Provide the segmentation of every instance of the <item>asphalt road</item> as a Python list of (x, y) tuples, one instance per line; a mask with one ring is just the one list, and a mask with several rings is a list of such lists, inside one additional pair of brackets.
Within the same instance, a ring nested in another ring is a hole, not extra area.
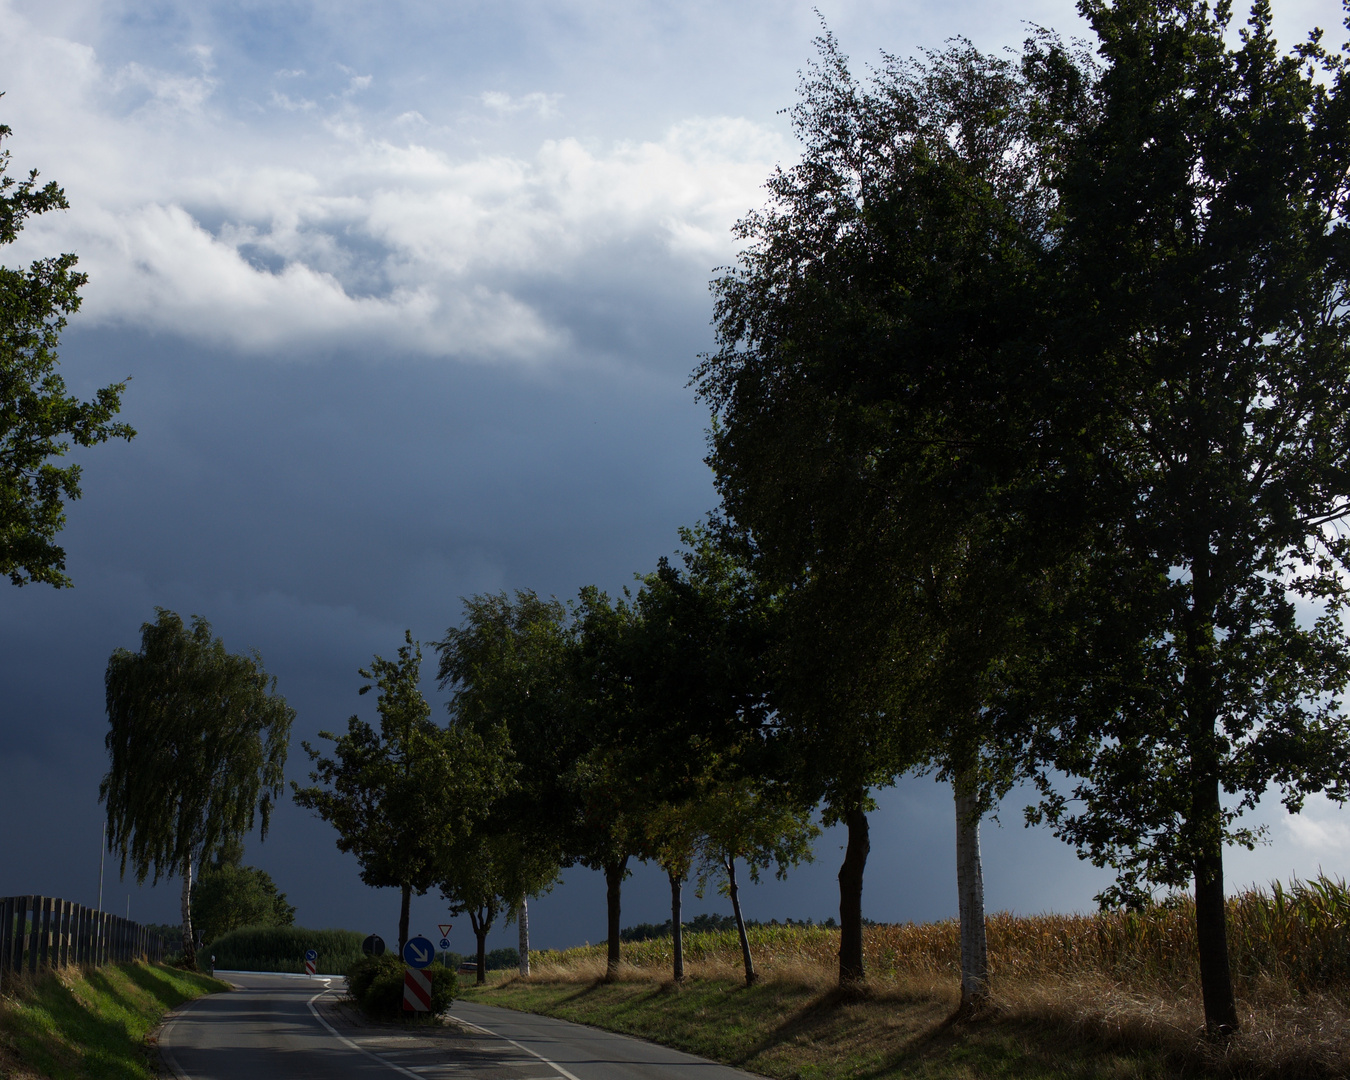
[(450, 1010), (451, 1023), (439, 1028), (408, 1029), (367, 1022), (339, 1002), (343, 980), (220, 972), (237, 990), (199, 999), (175, 1013), (160, 1032), (160, 1047), (167, 1066), (181, 1080), (345, 1080), (351, 1078), (391, 1080), (393, 1074), (424, 1080), (748, 1080), (749, 1074), (646, 1042), (548, 1018), (459, 1001)]

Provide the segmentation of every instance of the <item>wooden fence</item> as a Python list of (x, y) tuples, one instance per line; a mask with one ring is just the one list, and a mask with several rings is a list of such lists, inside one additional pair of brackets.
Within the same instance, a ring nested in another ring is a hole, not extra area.
[(158, 933), (122, 917), (57, 898), (40, 896), (0, 897), (0, 986), (10, 973), (68, 966), (92, 966), (136, 960), (160, 961), (166, 952), (164, 942)]

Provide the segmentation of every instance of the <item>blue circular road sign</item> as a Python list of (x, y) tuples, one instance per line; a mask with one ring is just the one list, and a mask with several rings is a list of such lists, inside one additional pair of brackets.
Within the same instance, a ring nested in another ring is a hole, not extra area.
[(317, 961), (317, 951), (313, 949), (310, 949), (305, 952), (305, 959), (308, 961)]
[(404, 947), (402, 955), (405, 963), (414, 968), (425, 968), (431, 963), (435, 955), (435, 949), (433, 943), (425, 937), (418, 936), (408, 940)]
[(443, 950), (450, 950), (451, 944), (448, 937), (443, 937), (440, 941), (440, 948)]

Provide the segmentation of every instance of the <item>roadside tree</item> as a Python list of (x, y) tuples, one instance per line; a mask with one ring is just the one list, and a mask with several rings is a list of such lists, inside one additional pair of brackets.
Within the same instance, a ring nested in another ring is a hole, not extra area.
[(367, 885), (400, 889), (399, 952), (408, 939), (410, 896), (423, 894), (437, 883), (445, 853), (483, 817), (489, 806), (482, 796), (507, 782), (501, 745), (467, 730), (442, 728), (430, 720), (430, 709), (419, 687), (421, 650), (407, 631), (396, 661), (376, 656), (369, 669), (360, 669), (359, 674), (370, 681), (358, 693), (378, 689), (379, 731), (357, 716), (350, 717), (346, 734), (319, 733), (334, 743), (332, 757), (324, 757), (307, 742), (302, 744), (314, 765), (307, 789), (292, 783), (296, 804), (313, 810), (337, 829), (339, 850), (355, 854), (362, 868), (361, 878)]
[(475, 836), (495, 835), (511, 842), (497, 847), (496, 858), (515, 860), (503, 878), (520, 891), (502, 898), (509, 917), (517, 920), (521, 974), (529, 972), (528, 899), (552, 888), (565, 857), (575, 807), (565, 780), (573, 758), (573, 733), (567, 724), (567, 681), (564, 668), (568, 636), (566, 608), (555, 600), (543, 600), (531, 591), (518, 591), (513, 598), (504, 593), (480, 595), (465, 599), (462, 625), (450, 628), (436, 646), (439, 657), (438, 677), (441, 688), (450, 690), (450, 724), (501, 746), (508, 784), (478, 792), (488, 810)]
[[(65, 523), (64, 502), (80, 498), (80, 467), (74, 463), (61, 468), (52, 460), (64, 456), (71, 444), (87, 448), (112, 438), (132, 439), (136, 432), (127, 424), (114, 422), (126, 383), (115, 383), (97, 391), (92, 401), (84, 402), (69, 394), (57, 369), (56, 345), (69, 315), (77, 312), (87, 275), (75, 270), (76, 255), (64, 254), (34, 261), (26, 270), (0, 266), (0, 570), (15, 586), (37, 581), (59, 587), (71, 584), (65, 570), (65, 551), (54, 542)], [(11, 152), (0, 152), (0, 246), (14, 243), (29, 217), (69, 208), (63, 191), (53, 181), (39, 187), (36, 169), (21, 181), (7, 175)], [(0, 124), (0, 142), (11, 135), (10, 127)]]
[(1325, 51), (1318, 33), (1286, 54), (1272, 40), (1270, 4), (1260, 0), (1235, 36), (1228, 4), (1086, 0), (1079, 7), (1095, 32), (1104, 66), (1100, 79), (1085, 82), (1049, 36), (1032, 43), (1027, 60), (1062, 162), (1056, 182), (1064, 222), (1057, 254), (1064, 295), (1065, 386), (1091, 387), (1085, 432), (1100, 450), (1087, 504), (1097, 527), (1077, 611), (1062, 639), (1041, 750), (1045, 760), (1078, 778), (1067, 795), (1047, 787), (1040, 813), (1082, 853), (1119, 874), (1103, 901), (1133, 903), (1158, 888), (1194, 887), (1201, 984), (1207, 1028), (1220, 1037), (1239, 1027), (1228, 958), (1223, 866), (1225, 844), (1252, 845), (1259, 837), (1238, 820), (1273, 785), (1291, 812), (1312, 792), (1350, 798), (1350, 728), (1341, 705), (1350, 665), (1345, 616), (1350, 467), (1350, 235), (1344, 215), (1350, 188), (1350, 73), (1343, 56)]
[(1056, 391), (1037, 377), (1047, 327), (1044, 250), (1053, 238), (1054, 201), (1032, 131), (1036, 105), (1015, 62), (986, 56), (962, 40), (915, 61), (888, 57), (866, 85), (855, 79), (831, 35), (826, 34), (791, 115), (804, 148), (800, 164), (769, 177), (770, 205), (737, 225), (746, 246), (737, 266), (714, 283), (718, 351), (704, 359), (693, 380), (715, 415), (711, 459), (727, 514), (754, 553), (757, 571), (785, 597), (779, 709), (792, 756), (825, 806), (825, 819), (848, 825), (849, 843), (841, 873), (841, 982), (862, 979), (861, 895), (871, 790), (916, 767), (933, 766), (952, 781), (958, 832), (963, 1004), (974, 1006), (988, 989), (977, 823), (1016, 768), (1016, 744), (993, 726), (988, 706), (1000, 690), (1002, 668), (1060, 556), (1062, 508), (1036, 494), (1067, 467), (1040, 428), (1047, 397)]
[(257, 824), (265, 838), (273, 806), (284, 790), (283, 772), (294, 712), (275, 691), (275, 679), (268, 677), (256, 652), (246, 656), (229, 654), (203, 618), (194, 617), (190, 630), (175, 613), (159, 608), (155, 622), (142, 624), (140, 652), (118, 648), (110, 658), (105, 677), (110, 767), (100, 785), (100, 798), (107, 806), (109, 849), (120, 855), (123, 875), (129, 861), (138, 882), (178, 874), (182, 881), (181, 907), (184, 959), (195, 964), (195, 940), (191, 919), (192, 867), (237, 843)]

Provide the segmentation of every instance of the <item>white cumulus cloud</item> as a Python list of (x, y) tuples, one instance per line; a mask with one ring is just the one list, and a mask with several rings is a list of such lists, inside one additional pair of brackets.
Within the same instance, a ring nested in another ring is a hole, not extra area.
[[(207, 46), (177, 51), (178, 62), (105, 64), (94, 47), (34, 28), (10, 5), (0, 2), (0, 62), (21, 88), (43, 82), (43, 94), (16, 93), (5, 100), (5, 121), (15, 128), (15, 166), (36, 165), (66, 187), (72, 209), (34, 222), (11, 256), (74, 250), (91, 277), (81, 318), (87, 324), (137, 325), (285, 356), (341, 345), (442, 356), (545, 362), (568, 351), (568, 330), (534, 300), (540, 288), (573, 282), (610, 249), (647, 252), (640, 276), (659, 292), (662, 281), (701, 279), (732, 253), (730, 225), (763, 197), (759, 187), (772, 165), (792, 150), (779, 135), (742, 118), (688, 117), (642, 139), (604, 142), (567, 136), (541, 140), (532, 152), (502, 151), (394, 103), (383, 111), (360, 105), (376, 77), (344, 69), (342, 93), (316, 92), (301, 69), (279, 68), (250, 114)], [(484, 92), (480, 101), (508, 124), (512, 115), (554, 115), (559, 95), (539, 92), (518, 97)]]

